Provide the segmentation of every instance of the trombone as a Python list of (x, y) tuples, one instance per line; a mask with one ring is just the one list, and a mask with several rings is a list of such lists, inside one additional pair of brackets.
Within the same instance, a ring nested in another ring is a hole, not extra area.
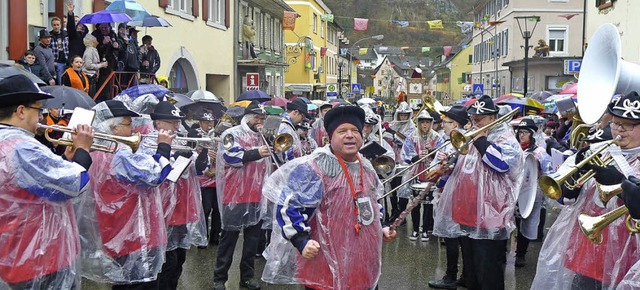
[[(138, 133), (128, 137), (119, 136), (96, 132), (94, 132), (94, 139), (102, 140), (108, 142), (110, 145), (105, 145), (93, 143), (91, 147), (91, 150), (101, 151), (110, 153), (114, 153), (118, 147), (118, 143), (122, 143), (130, 147), (134, 152), (138, 149), (141, 139), (141, 135)], [(36, 128), (45, 130), (45, 137), (49, 142), (56, 143), (63, 146), (71, 146), (72, 150), (74, 145), (73, 140), (64, 138), (53, 139), (49, 135), (49, 130), (73, 134), (77, 133), (74, 129), (67, 127), (56, 125), (43, 125), (38, 123)]]
[(460, 154), (465, 155), (468, 153), (470, 145), (479, 134), (485, 131), (489, 130), (493, 128), (499, 124), (508, 120), (512, 118), (520, 109), (516, 108), (511, 111), (503, 116), (495, 120), (481, 128), (465, 133), (464, 134), (457, 130), (451, 131), (450, 135), (450, 139), (453, 146)]
[(538, 184), (545, 195), (555, 200), (559, 199), (562, 195), (562, 187), (563, 183), (570, 190), (574, 189), (595, 175), (595, 170), (590, 170), (586, 173), (582, 175), (577, 179), (573, 179), (571, 184), (568, 179), (588, 163), (592, 162), (599, 166), (606, 166), (612, 161), (612, 157), (608, 157), (602, 161), (600, 154), (606, 149), (620, 140), (620, 135), (615, 138), (606, 142), (597, 150), (579, 163), (573, 166), (568, 170), (550, 175), (541, 176), (538, 180)]
[[(230, 134), (226, 135), (224, 139), (221, 140), (219, 137), (212, 137), (210, 133), (209, 137), (175, 137), (171, 145), (171, 149), (177, 151), (195, 151), (199, 147), (215, 150), (217, 149), (217, 143), (222, 142), (225, 149), (230, 149), (233, 145), (234, 141), (234, 137)], [(153, 138), (157, 139), (158, 135), (150, 134), (146, 134), (141, 136), (144, 138)], [(155, 145), (150, 147), (156, 149), (158, 145)]]
[(410, 165), (401, 170), (392, 176), (382, 181), (382, 184), (385, 184), (389, 182), (395, 178), (401, 175), (408, 170), (414, 166), (421, 163), (422, 162), (426, 159), (430, 157), (441, 149), (448, 145), (450, 143), (450, 139), (444, 142), (444, 143), (437, 147), (426, 155)]
[(382, 196), (381, 199), (383, 199), (395, 191), (396, 191), (412, 181), (419, 176), (427, 172), (427, 176), (431, 176), (434, 172), (431, 170), (437, 170), (437, 167), (444, 165), (440, 162), (439, 162), (432, 165), (418, 173), (414, 176), (408, 179), (404, 182), (395, 188), (389, 191)]
[[(272, 147), (275, 152), (280, 153), (287, 151), (293, 144), (293, 138), (290, 134), (286, 133), (281, 133), (274, 137), (273, 144), (271, 144), (268, 142), (264, 134), (261, 131), (260, 134), (265, 145)], [(274, 163), (279, 170), (280, 167), (278, 162), (272, 152), (270, 155)]]

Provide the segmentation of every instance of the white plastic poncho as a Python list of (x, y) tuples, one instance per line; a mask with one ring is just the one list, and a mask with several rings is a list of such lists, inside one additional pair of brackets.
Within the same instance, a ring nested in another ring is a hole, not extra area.
[[(159, 187), (163, 206), (164, 220), (167, 227), (167, 234), (168, 238), (167, 251), (171, 251), (177, 248), (189, 249), (191, 245), (200, 246), (206, 246), (207, 242), (206, 225), (204, 217), (200, 187), (195, 167), (195, 156), (192, 156), (190, 165), (184, 171), (176, 183), (166, 179)], [(156, 153), (157, 139), (153, 138), (145, 138), (140, 147), (141, 152), (152, 156)], [(157, 135), (157, 130), (151, 133)]]
[[(564, 208), (547, 234), (539, 255), (536, 275), (532, 285), (532, 289), (569, 289), (578, 274), (602, 283), (604, 289), (614, 289), (626, 273), (638, 259), (638, 238), (630, 234), (624, 223), (624, 218), (618, 219), (605, 228), (602, 233), (602, 244), (596, 245), (582, 233), (577, 222), (579, 214), (584, 213), (594, 217), (607, 213), (620, 206), (622, 202), (616, 197), (612, 198), (605, 206), (599, 198), (594, 179), (590, 179), (582, 188), (575, 203)], [(633, 154), (626, 154), (625, 158), (637, 174), (640, 167), (637, 152)], [(562, 172), (575, 163), (575, 155), (568, 158), (557, 172)], [(594, 151), (598, 145), (594, 143), (592, 147)]]
[[(34, 134), (17, 127), (0, 125), (0, 182), (3, 186), (0, 196), (0, 288), (10, 286), (21, 289), (68, 289), (79, 286), (80, 278), (77, 265), (80, 249), (78, 231), (72, 206), (71, 199), (81, 194), (89, 195), (89, 175), (81, 165), (63, 160), (60, 156), (55, 155), (46, 147), (34, 139)], [(55, 278), (50, 277), (43, 279), (45, 275), (57, 273)]]
[[(428, 153), (435, 149), (444, 143), (444, 139), (438, 134), (434, 130), (430, 129), (426, 134), (427, 135), (426, 140), (419, 135), (421, 130), (417, 129), (405, 140), (401, 153), (401, 157), (406, 164), (411, 164), (412, 159), (424, 151)], [(414, 177), (419, 173), (425, 170), (434, 158), (435, 154), (428, 158), (417, 165), (413, 166), (402, 175), (402, 182), (406, 182), (409, 179)], [(398, 192), (398, 197), (403, 198), (408, 198), (412, 197), (412, 193), (411, 184), (409, 183), (401, 188)], [(426, 181), (426, 173), (424, 173), (415, 179), (420, 182)]]
[(617, 288), (617, 290), (636, 290), (640, 289), (640, 261), (637, 261), (626, 274), (623, 279), (620, 283)]
[(261, 135), (249, 128), (247, 121), (256, 115), (250, 114), (243, 117), (240, 125), (230, 128), (221, 135), (223, 141), (227, 135), (232, 135), (234, 139), (233, 146), (229, 149), (225, 149), (222, 144), (219, 144), (216, 161), (216, 179), (219, 205), (222, 221), (222, 229), (230, 231), (238, 231), (249, 226), (258, 224), (262, 218), (261, 213), (263, 207), (262, 188), (264, 181), (271, 171), (271, 158), (262, 158), (244, 163), (243, 159), (249, 150), (256, 150), (264, 144)]
[[(480, 239), (503, 240), (508, 239), (515, 226), (514, 214), (516, 199), (520, 186), (524, 160), (523, 153), (509, 125), (503, 123), (490, 130), (487, 139), (490, 144), (485, 154), (481, 156), (475, 145), (470, 145), (468, 155), (459, 155), (456, 165), (443, 190), (440, 208), (443, 217), (453, 218), (448, 223), (436, 225), (434, 232), (437, 236), (450, 237), (468, 236), (474, 239)], [(445, 218), (439, 222), (447, 222)]]
[[(164, 253), (166, 249), (167, 238), (160, 195), (157, 186), (163, 182), (171, 169), (168, 159), (158, 154), (151, 156), (141, 153), (134, 153), (128, 145), (118, 144), (118, 150), (114, 153), (95, 151), (91, 153), (93, 164), (90, 170), (92, 194), (88, 194), (77, 200), (75, 205), (80, 232), (82, 249), (81, 256), (83, 277), (96, 281), (114, 284), (128, 284), (155, 280), (164, 262)], [(110, 119), (110, 112), (104, 102), (95, 106), (96, 113), (95, 130), (101, 132), (111, 132), (104, 120)]]
[[(317, 289), (370, 289), (375, 286), (380, 275), (382, 238), (380, 205), (377, 201), (383, 193), (382, 185), (369, 161), (361, 157), (362, 165), (358, 162), (345, 162), (358, 194), (355, 202), (345, 174), (336, 158), (326, 146), (311, 154), (288, 163), (270, 176), (263, 189), (263, 194), (277, 205), (276, 218), (278, 225), (274, 225), (271, 242), (263, 254), (267, 260), (262, 279), (270, 283), (285, 284), (299, 283)], [(303, 235), (320, 243), (319, 255), (309, 260), (303, 258), (298, 250), (287, 240)], [(357, 203), (361, 221), (359, 234), (355, 229), (357, 218), (355, 205)], [(362, 172), (366, 176), (363, 181)]]
[[(523, 236), (530, 240), (535, 240), (537, 237), (541, 211), (544, 201), (545, 195), (537, 184), (537, 180), (533, 180), (536, 184), (533, 186), (537, 186), (535, 203), (531, 213), (527, 218), (520, 221), (520, 230)], [(537, 161), (538, 167), (538, 176), (549, 175), (553, 174), (555, 171), (551, 160), (551, 156), (548, 155), (543, 147), (538, 146), (532, 151), (527, 153), (533, 154)]]
[(299, 136), (289, 116), (286, 112), (281, 114), (283, 118), (277, 133), (280, 134), (286, 133), (292, 136), (292, 145), (289, 149), (284, 152), (278, 154), (279, 160), (283, 163), (290, 161), (303, 155), (301, 141)]

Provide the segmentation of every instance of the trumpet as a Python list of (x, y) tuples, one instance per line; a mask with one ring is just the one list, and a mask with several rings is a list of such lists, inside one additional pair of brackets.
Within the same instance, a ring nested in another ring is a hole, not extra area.
[(600, 200), (602, 201), (604, 205), (606, 205), (610, 199), (622, 192), (622, 188), (620, 184), (614, 185), (604, 185), (597, 183), (596, 186)]
[(562, 195), (562, 185), (564, 184), (568, 189), (573, 190), (595, 175), (595, 171), (591, 170), (581, 176), (577, 179), (573, 179), (573, 182), (568, 182), (569, 178), (587, 164), (591, 162), (599, 166), (607, 166), (613, 158), (609, 157), (603, 161), (600, 156), (603, 151), (620, 140), (620, 136), (617, 137), (604, 143), (599, 149), (579, 163), (571, 167), (570, 169), (563, 172), (558, 172), (552, 175), (543, 176), (538, 179), (538, 184), (545, 195), (555, 200), (559, 199)]
[(451, 131), (450, 135), (450, 139), (452, 144), (460, 154), (465, 155), (468, 153), (470, 144), (475, 140), (479, 134), (485, 131), (489, 130), (493, 128), (499, 124), (504, 122), (512, 118), (520, 109), (516, 108), (511, 111), (503, 116), (495, 120), (481, 128), (465, 133), (464, 134), (456, 130)]
[[(96, 132), (94, 134), (94, 139), (96, 139), (108, 142), (111, 145), (105, 145), (93, 143), (91, 147), (91, 150), (101, 151), (110, 153), (114, 153), (118, 147), (118, 143), (122, 143), (130, 147), (134, 152), (138, 149), (141, 139), (139, 132), (129, 137), (118, 136)], [(38, 123), (36, 128), (45, 130), (45, 137), (49, 142), (56, 143), (63, 146), (74, 146), (73, 140), (61, 138), (57, 139), (51, 138), (49, 135), (49, 130), (73, 134), (76, 133), (74, 129), (67, 127), (56, 125), (43, 125)]]
[[(623, 205), (609, 212), (599, 216), (593, 217), (583, 213), (579, 215), (578, 220), (579, 226), (581, 230), (590, 240), (596, 244), (602, 243), (602, 233), (603, 229), (614, 221), (628, 213), (628, 208)], [(632, 220), (630, 215), (626, 217), (625, 223), (630, 233), (635, 234), (640, 232), (640, 224)]]

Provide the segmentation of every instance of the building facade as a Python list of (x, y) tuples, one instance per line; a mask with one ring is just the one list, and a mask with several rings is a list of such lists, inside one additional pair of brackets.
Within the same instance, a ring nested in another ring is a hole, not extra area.
[(587, 12), (586, 23), (586, 41), (588, 42), (595, 31), (604, 23), (611, 23), (615, 25), (619, 31), (621, 42), (621, 55), (624, 60), (637, 64), (640, 64), (640, 38), (634, 35), (637, 31), (635, 27), (633, 17), (640, 14), (640, 2), (632, 0), (618, 0), (616, 1), (606, 0), (600, 1), (590, 1), (586, 8)]

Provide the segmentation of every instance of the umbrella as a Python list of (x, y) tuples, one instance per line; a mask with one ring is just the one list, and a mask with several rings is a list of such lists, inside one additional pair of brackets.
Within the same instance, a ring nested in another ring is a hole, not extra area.
[(578, 84), (576, 83), (572, 83), (564, 88), (560, 93), (561, 94), (572, 94), (576, 95), (577, 94)]
[(308, 98), (299, 96), (298, 97), (291, 99), (294, 100), (297, 98), (301, 99), (302, 100), (307, 104), (311, 104), (312, 103)]
[(251, 102), (250, 100), (246, 100), (244, 101), (237, 101), (229, 105), (229, 108), (234, 107), (239, 107), (246, 108)]
[(126, 23), (130, 26), (149, 27), (172, 27), (172, 25), (166, 20), (158, 16), (152, 15), (154, 16), (148, 16), (141, 20), (135, 20), (128, 23)]
[(359, 99), (357, 102), (358, 105), (369, 104), (373, 104), (377, 102), (373, 99), (369, 98), (361, 98), (363, 99)]
[(285, 110), (282, 107), (274, 105), (268, 105), (270, 106), (265, 106), (264, 109), (269, 115), (278, 115), (282, 114)]
[(195, 101), (199, 101), (203, 100), (210, 101), (220, 101), (213, 93), (205, 90), (195, 90), (188, 92), (186, 95)]
[[(147, 17), (152, 15), (140, 4), (133, 0), (117, 0), (105, 8), (105, 10), (109, 11), (125, 13), (133, 20), (142, 21)], [(125, 22), (132, 21), (130, 20)]]
[(96, 24), (105, 23), (128, 22), (132, 20), (128, 15), (124, 13), (104, 10), (98, 12), (84, 15), (79, 21), (78, 24)]
[(226, 112), (227, 115), (235, 119), (237, 119), (243, 116), (244, 114), (244, 108), (242, 107), (230, 107)]
[(266, 101), (266, 105), (278, 106), (282, 108), (286, 108), (286, 105), (290, 102), (288, 99), (279, 97), (275, 97), (271, 100), (267, 102)]
[(313, 110), (318, 109), (318, 106), (314, 104), (307, 104), (307, 110), (309, 111)]
[(554, 114), (558, 113), (558, 111), (557, 106), (553, 105), (554, 106), (550, 106), (544, 109), (540, 114)]
[(510, 105), (513, 109), (518, 108), (524, 108), (525, 115), (537, 114), (544, 110), (545, 106), (538, 101), (531, 98), (515, 98), (501, 103)]
[(0, 74), (0, 79), (15, 75), (20, 74), (27, 76), (31, 81), (39, 85), (46, 85), (46, 83), (41, 79), (32, 73), (24, 69), (14, 66), (10, 65), (0, 64), (0, 65), (3, 69), (1, 73)]
[(236, 100), (237, 101), (250, 100), (248, 101), (256, 100), (259, 102), (263, 102), (268, 101), (272, 99), (268, 94), (260, 90), (249, 90), (251, 91), (246, 91), (241, 94)]
[(504, 103), (505, 100), (508, 100), (516, 98), (521, 98), (525, 97), (521, 94), (517, 93), (508, 93), (503, 95), (493, 100), (495, 104), (500, 103)]
[(45, 86), (41, 88), (41, 90), (50, 94), (55, 98), (43, 100), (44, 105), (42, 106), (45, 108), (55, 108), (74, 109), (78, 107), (89, 109), (96, 105), (92, 98), (88, 96), (85, 92), (71, 87), (63, 86)]
[(559, 99), (563, 99), (566, 98), (575, 96), (572, 94), (557, 94), (555, 95), (550, 96), (544, 101), (547, 102), (554, 102)]
[(153, 84), (142, 84), (140, 85), (133, 86), (121, 92), (120, 94), (127, 94), (133, 99), (145, 94), (151, 94), (155, 95), (159, 99), (163, 99), (164, 95), (171, 92), (165, 87)]
[(211, 112), (216, 119), (220, 119), (223, 115), (227, 108), (223, 106), (221, 102), (217, 101), (200, 100), (180, 107), (181, 111), (182, 109), (186, 115), (195, 114), (200, 114), (204, 112)]
[(164, 96), (164, 100), (169, 102), (173, 104), (177, 107), (182, 107), (191, 104), (195, 103), (192, 99), (187, 96), (183, 94), (175, 93), (169, 93)]
[(540, 91), (535, 93), (530, 96), (531, 98), (541, 102), (543, 102), (549, 97), (553, 95), (553, 93), (548, 91)]
[(468, 107), (470, 106), (477, 101), (477, 98), (472, 98), (470, 99), (469, 99), (465, 102), (464, 102), (463, 106)]

